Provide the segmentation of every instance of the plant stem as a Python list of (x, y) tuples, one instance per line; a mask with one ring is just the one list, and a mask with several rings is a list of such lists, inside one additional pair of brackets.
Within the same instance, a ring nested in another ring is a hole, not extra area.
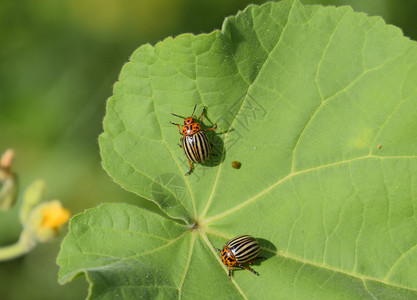
[(26, 231), (23, 231), (18, 241), (14, 244), (8, 246), (0, 247), (0, 262), (9, 260), (14, 259), (23, 255), (27, 253), (31, 250), (33, 249), (36, 244), (34, 240), (30, 238)]

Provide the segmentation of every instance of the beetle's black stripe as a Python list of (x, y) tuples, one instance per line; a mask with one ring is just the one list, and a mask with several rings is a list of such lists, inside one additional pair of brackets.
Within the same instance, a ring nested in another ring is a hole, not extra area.
[(243, 263), (251, 261), (255, 259), (259, 255), (260, 249), (259, 243), (256, 239), (251, 236), (247, 235), (243, 235), (235, 238), (227, 242), (226, 244), (230, 249), (235, 257), (236, 261), (239, 263)]
[(243, 242), (254, 241), (254, 240), (256, 241), (252, 236), (248, 235), (243, 235), (236, 237), (230, 240), (226, 243), (227, 246), (232, 247), (236, 246), (242, 243)]
[(195, 134), (190, 136), (183, 136), (181, 139), (182, 146), (185, 153), (187, 157), (191, 162), (196, 163), (201, 163), (205, 161), (209, 156), (211, 148), (211, 145), (205, 133), (203, 132), (199, 132)]
[(204, 132), (200, 132), (196, 134), (195, 133), (196, 143), (196, 152), (200, 153), (199, 154), (200, 161), (203, 162), (208, 158), (210, 150), (210, 144), (206, 135)]
[(194, 141), (193, 136), (183, 136), (181, 139), (182, 147), (189, 161), (194, 162), (194, 163), (197, 162), (194, 154), (192, 144), (193, 146)]

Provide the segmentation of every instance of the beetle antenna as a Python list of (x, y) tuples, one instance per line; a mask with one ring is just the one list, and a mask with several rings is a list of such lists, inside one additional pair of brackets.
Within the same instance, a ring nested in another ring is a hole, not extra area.
[(171, 113), (173, 115), (180, 118), (185, 119), (184, 117)]
[(194, 115), (194, 113), (196, 109), (197, 105), (198, 104), (196, 104), (193, 110), (192, 115), (193, 117)]

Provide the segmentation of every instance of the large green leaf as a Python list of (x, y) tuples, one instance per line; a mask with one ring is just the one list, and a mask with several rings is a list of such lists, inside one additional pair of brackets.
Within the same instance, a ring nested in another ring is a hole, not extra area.
[[(90, 298), (229, 298), (302, 298), (315, 299), (358, 298), (417, 298), (417, 73), (417, 48), (415, 43), (404, 37), (399, 29), (385, 24), (380, 18), (355, 13), (348, 7), (303, 6), (297, 1), (288, 0), (259, 7), (253, 6), (225, 21), (222, 31), (196, 36), (187, 34), (165, 40), (154, 47), (146, 45), (139, 48), (124, 67), (108, 104), (100, 145), (104, 168), (122, 187), (158, 204), (167, 216), (157, 215), (143, 209), (122, 204), (103, 205), (74, 218), (58, 258), (61, 282), (66, 282), (85, 271), (91, 284)], [(180, 137), (177, 127), (168, 123), (182, 121), (170, 113), (189, 117), (196, 103), (198, 116), (206, 106), (205, 126), (219, 125), (217, 131), (207, 133), (218, 155), (205, 165), (197, 165), (190, 176), (183, 175), (189, 167), (182, 149), (177, 146)], [(231, 281), (217, 251), (227, 240), (239, 234), (251, 234), (259, 239), (266, 260), (254, 265), (254, 269), (260, 273), (259, 278), (247, 271), (236, 271)], [(238, 171), (230, 165), (235, 159), (243, 164)]]

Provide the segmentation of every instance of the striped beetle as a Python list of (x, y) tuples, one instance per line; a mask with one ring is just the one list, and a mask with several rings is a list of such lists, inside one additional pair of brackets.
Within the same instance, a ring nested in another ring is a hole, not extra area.
[(231, 277), (231, 271), (236, 267), (250, 271), (256, 275), (260, 275), (258, 273), (249, 267), (242, 266), (243, 263), (253, 264), (257, 259), (265, 259), (265, 257), (258, 257), (260, 251), (260, 247), (258, 241), (253, 237), (249, 235), (242, 235), (234, 238), (228, 241), (223, 248), (223, 250), (217, 249), (221, 253), (221, 257), (222, 261), (226, 266), (230, 267), (228, 275)]
[(193, 112), (191, 116), (187, 118), (182, 117), (172, 113), (175, 116), (184, 119), (184, 124), (181, 129), (181, 125), (176, 123), (170, 122), (170, 123), (178, 126), (179, 132), (182, 136), (181, 139), (181, 143), (180, 147), (182, 147), (187, 158), (190, 166), (190, 170), (185, 174), (188, 175), (192, 172), (194, 168), (192, 163), (203, 163), (207, 160), (211, 153), (212, 145), (209, 141), (205, 132), (209, 130), (215, 130), (218, 126), (201, 130), (201, 125), (203, 121), (203, 115), (205, 111), (205, 107), (204, 106), (200, 117), (202, 122), (197, 122), (194, 118), (194, 113), (197, 105), (195, 105)]

